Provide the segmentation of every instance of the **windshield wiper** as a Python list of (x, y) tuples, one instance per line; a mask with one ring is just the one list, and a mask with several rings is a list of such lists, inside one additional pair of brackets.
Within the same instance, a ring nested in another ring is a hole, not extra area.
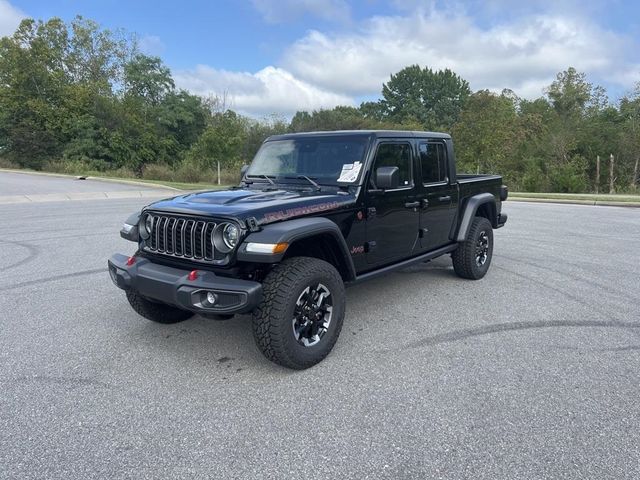
[(285, 179), (303, 179), (307, 180), (310, 183), (318, 189), (316, 190), (321, 190), (321, 186), (311, 178), (305, 175), (299, 175), (295, 177), (286, 176)]
[(263, 178), (267, 180), (270, 184), (275, 186), (276, 185), (274, 181), (267, 175), (263, 174), (254, 174), (252, 175), (248, 175), (246, 176), (250, 178), (253, 177)]

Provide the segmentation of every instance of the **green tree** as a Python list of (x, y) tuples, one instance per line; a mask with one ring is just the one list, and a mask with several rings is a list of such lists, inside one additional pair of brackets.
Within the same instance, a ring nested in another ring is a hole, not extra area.
[(397, 123), (415, 120), (426, 130), (442, 130), (449, 131), (455, 123), (471, 92), (467, 82), (449, 69), (434, 71), (429, 68), (412, 65), (391, 76), (390, 81), (383, 85), (382, 93), (383, 99), (381, 103), (386, 118)]
[(633, 93), (622, 98), (620, 104), (619, 111), (622, 122), (619, 140), (620, 144), (619, 150), (623, 153), (623, 159), (627, 165), (626, 171), (627, 175), (629, 188), (633, 191), (636, 191), (640, 180), (640, 82), (638, 82)]
[(338, 106), (332, 109), (322, 109), (309, 113), (305, 111), (297, 112), (292, 119), (290, 125), (290, 131), (294, 132), (311, 131), (348, 130), (366, 129), (374, 126), (378, 122), (367, 119), (358, 108), (347, 106)]
[(514, 158), (521, 136), (518, 118), (514, 103), (512, 99), (483, 90), (477, 92), (470, 96), (452, 133), (455, 141), (458, 167), (461, 171), (472, 171), (494, 173), (508, 171), (507, 178), (516, 173), (514, 169)]
[(168, 94), (173, 92), (175, 85), (169, 69), (163, 65), (162, 60), (157, 57), (152, 57), (141, 54), (137, 54), (124, 65), (124, 81), (125, 97), (131, 97), (141, 101), (142, 104), (150, 106), (156, 106), (160, 104)]
[(564, 120), (568, 120), (575, 119), (585, 114), (588, 105), (592, 98), (592, 94), (593, 86), (586, 81), (586, 74), (578, 72), (572, 66), (568, 70), (558, 73), (555, 80), (546, 90), (547, 95), (559, 116)]
[(246, 119), (230, 110), (216, 114), (212, 118), (210, 123), (186, 154), (185, 160), (190, 164), (204, 170), (213, 171), (219, 162), (222, 168), (238, 168), (242, 162), (242, 151), (246, 136)]

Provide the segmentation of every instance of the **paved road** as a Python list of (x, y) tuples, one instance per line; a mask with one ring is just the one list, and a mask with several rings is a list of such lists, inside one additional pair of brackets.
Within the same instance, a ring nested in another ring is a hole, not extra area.
[[(107, 192), (126, 191), (137, 191), (149, 189), (149, 187), (133, 184), (119, 183), (94, 179), (78, 180), (73, 177), (61, 177), (45, 175), (39, 175), (19, 173), (0, 172), (0, 195), (28, 195), (41, 194)], [(154, 190), (161, 187), (153, 187)]]
[(223, 323), (198, 318), (173, 326), (155, 325), (133, 314), (122, 293), (111, 284), (106, 271), (106, 256), (115, 251), (132, 252), (132, 246), (117, 236), (122, 219), (145, 202), (141, 199), (0, 205), (0, 478), (307, 478), (490, 478), (638, 478), (640, 474), (640, 320), (639, 315), (640, 209), (554, 205), (506, 204), (510, 219), (507, 227), (496, 232), (495, 262), (485, 280), (474, 282), (457, 279), (445, 258), (349, 289), (344, 331), (333, 353), (322, 364), (303, 372), (289, 372), (267, 362), (253, 344), (247, 316)]

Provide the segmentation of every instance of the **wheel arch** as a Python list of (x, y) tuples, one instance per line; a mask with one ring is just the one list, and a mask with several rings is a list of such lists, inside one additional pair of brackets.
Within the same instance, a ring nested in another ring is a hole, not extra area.
[(479, 216), (487, 218), (494, 229), (498, 227), (498, 219), (496, 201), (495, 197), (490, 193), (482, 193), (471, 197), (467, 200), (463, 208), (463, 213), (456, 238), (456, 241), (461, 242), (465, 240), (474, 217)]
[[(261, 231), (252, 233), (247, 236), (238, 250), (237, 259), (242, 262), (261, 263), (278, 263), (284, 259), (296, 256), (304, 256), (318, 258), (326, 261), (334, 266), (345, 282), (354, 280), (356, 276), (354, 264), (341, 231), (335, 223), (324, 217), (312, 217), (308, 218), (290, 220), (264, 226)], [(247, 244), (252, 242), (269, 244), (288, 243), (287, 249), (281, 253), (253, 253), (246, 250)]]

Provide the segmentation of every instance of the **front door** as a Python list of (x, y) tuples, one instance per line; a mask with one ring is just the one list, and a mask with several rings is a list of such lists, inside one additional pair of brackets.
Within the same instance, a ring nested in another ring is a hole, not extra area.
[(449, 181), (448, 174), (447, 149), (443, 141), (419, 141), (418, 146), (423, 203), (420, 213), (421, 245), (421, 250), (426, 251), (432, 250), (445, 245), (451, 243), (450, 234), (455, 220), (458, 191), (457, 186)]
[[(392, 262), (403, 257), (410, 257), (419, 246), (418, 236), (419, 228), (419, 209), (414, 205), (418, 200), (416, 194), (416, 187), (414, 181), (414, 161), (412, 153), (412, 144), (408, 141), (385, 141), (378, 144), (374, 161), (372, 166), (367, 195), (366, 248), (367, 263), (373, 266)], [(375, 183), (375, 172), (378, 167), (399, 167), (399, 187), (392, 190), (379, 191)]]

